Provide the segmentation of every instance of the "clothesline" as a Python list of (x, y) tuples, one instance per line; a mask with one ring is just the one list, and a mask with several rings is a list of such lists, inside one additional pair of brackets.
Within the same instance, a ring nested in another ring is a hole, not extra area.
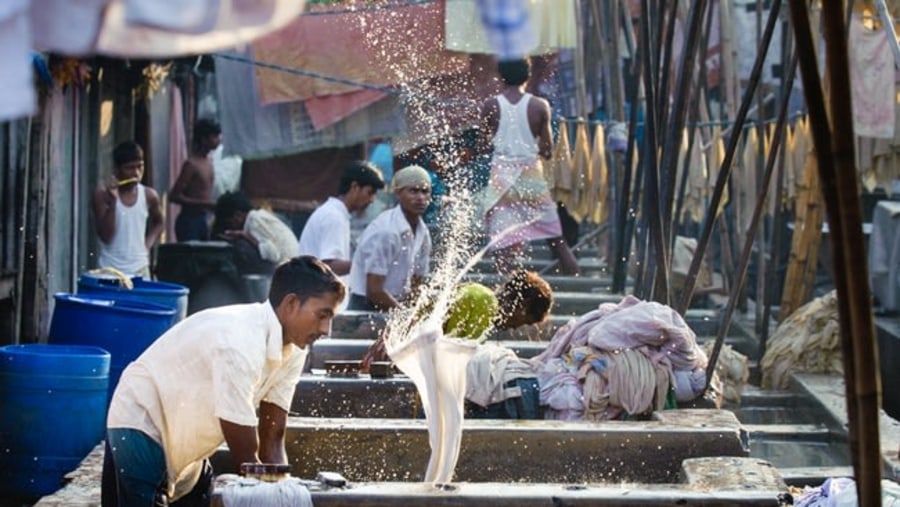
[(399, 88), (375, 85), (344, 78), (322, 74), (317, 72), (304, 70), (256, 60), (252, 58), (244, 57), (237, 55), (222, 53), (213, 53), (214, 57), (253, 65), (259, 67), (266, 68), (294, 75), (307, 77), (381, 92), (387, 95), (404, 96), (427, 100), (432, 103), (449, 105), (456, 104), (473, 105), (476, 101), (465, 99), (438, 99), (426, 94), (409, 91), (404, 91)]
[[(584, 123), (590, 126), (601, 125), (605, 127), (617, 123), (624, 123), (613, 120), (589, 120), (579, 117), (565, 117), (561, 116), (556, 119), (569, 123), (576, 124)], [(688, 123), (685, 127), (705, 127), (722, 126), (733, 127), (733, 121), (729, 120), (715, 120), (713, 121), (705, 121)], [(744, 122), (742, 129), (752, 128), (756, 126), (758, 122), (752, 119), (749, 119)], [(794, 120), (808, 114), (804, 111), (799, 111), (789, 115), (789, 120)], [(777, 123), (777, 119), (769, 119), (762, 121), (765, 125)], [(637, 122), (637, 127), (642, 127), (644, 122)]]

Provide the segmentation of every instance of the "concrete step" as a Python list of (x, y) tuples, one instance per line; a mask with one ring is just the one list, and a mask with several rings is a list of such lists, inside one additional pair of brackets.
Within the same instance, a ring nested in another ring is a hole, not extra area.
[[(313, 504), (317, 507), (405, 507), (411, 505), (448, 506), (533, 507), (562, 506), (578, 507), (597, 506), (635, 506), (688, 505), (775, 506), (779, 496), (787, 493), (787, 488), (778, 471), (766, 463), (749, 458), (733, 457), (707, 457), (684, 460), (680, 468), (683, 479), (679, 484), (630, 484), (518, 482), (458, 482), (440, 485), (403, 482), (348, 483), (347, 487), (330, 487), (315, 481), (300, 481), (310, 490)], [(262, 491), (256, 498), (254, 489), (271, 488), (272, 485), (248, 485), (237, 476), (217, 480), (211, 497), (212, 507), (223, 507), (222, 497), (229, 488), (238, 488), (242, 499), (262, 499)], [(486, 477), (493, 480), (490, 472)]]
[[(347, 311), (339, 314), (333, 319), (331, 337), (336, 338), (363, 338), (370, 339), (376, 337), (384, 329), (386, 314), (375, 312)], [(531, 326), (523, 326), (517, 329), (500, 331), (490, 338), (493, 340), (516, 340), (548, 341), (555, 333), (557, 329), (572, 320), (574, 316), (559, 314), (555, 312), (543, 323)], [(685, 316), (685, 323), (699, 336), (710, 336), (717, 334), (719, 311), (706, 309), (689, 309)], [(603, 298), (583, 298), (579, 301), (578, 297), (573, 297), (574, 304), (586, 305), (585, 301), (590, 301), (598, 306)], [(731, 332), (736, 335), (747, 336), (740, 333), (741, 329), (733, 325)]]
[[(680, 482), (682, 462), (690, 458), (719, 456), (746, 457), (740, 424), (729, 411), (695, 409), (658, 411), (649, 421), (609, 422), (526, 420), (514, 421), (492, 420), (464, 420), (460, 453), (453, 482), (509, 482), (610, 483), (629, 482), (671, 484)], [(291, 458), (292, 474), (297, 477), (315, 477), (319, 470), (337, 471), (351, 481), (422, 481), (430, 453), (425, 420), (296, 418), (290, 417), (286, 434), (286, 451)], [(229, 472), (233, 467), (220, 468), (214, 463), (216, 471)]]
[[(583, 257), (577, 259), (579, 267), (584, 275), (589, 275), (606, 274), (608, 270), (606, 259), (594, 257)], [(531, 259), (526, 259), (522, 262), (522, 266), (526, 269), (536, 271), (540, 273), (547, 269), (546, 275), (562, 275), (558, 267), (549, 267), (556, 262), (549, 259)], [(484, 258), (473, 267), (472, 271), (478, 273), (492, 273), (496, 272), (495, 266), (493, 260), (489, 258)]]
[[(593, 293), (609, 293), (612, 285), (612, 278), (609, 276), (579, 276), (557, 275), (541, 275), (551, 287), (553, 291)], [(494, 273), (469, 273), (463, 276), (463, 282), (477, 282), (492, 288), (497, 287), (506, 281), (508, 277)], [(626, 288), (626, 292), (630, 292), (630, 288)]]

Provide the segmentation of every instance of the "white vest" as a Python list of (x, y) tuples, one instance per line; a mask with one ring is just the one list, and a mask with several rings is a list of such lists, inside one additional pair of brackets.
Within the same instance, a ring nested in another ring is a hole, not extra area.
[(149, 213), (146, 198), (147, 188), (143, 185), (139, 185), (136, 202), (130, 207), (123, 204), (119, 195), (116, 201), (116, 219), (115, 232), (110, 243), (100, 242), (99, 267), (110, 267), (115, 268), (130, 276), (142, 274), (149, 267), (149, 257), (145, 242), (147, 222)]
[(537, 160), (539, 150), (528, 120), (528, 108), (532, 95), (526, 92), (517, 103), (513, 104), (502, 94), (496, 96), (500, 113), (497, 131), (493, 139), (494, 156), (512, 160)]

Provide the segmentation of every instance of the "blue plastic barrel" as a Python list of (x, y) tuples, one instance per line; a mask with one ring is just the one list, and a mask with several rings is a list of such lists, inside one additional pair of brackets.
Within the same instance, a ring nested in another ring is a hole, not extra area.
[(109, 378), (109, 389), (110, 397), (124, 368), (176, 322), (176, 310), (172, 307), (144, 301), (125, 299), (115, 299), (99, 294), (80, 294), (58, 293), (54, 295), (55, 305), (51, 319), (48, 341), (53, 344), (86, 345), (101, 347), (111, 353), (111, 362)]
[(166, 282), (149, 281), (139, 277), (132, 277), (133, 289), (123, 287), (119, 278), (86, 273), (80, 276), (78, 282), (78, 294), (98, 294), (117, 299), (136, 299), (175, 307), (177, 311), (177, 320), (183, 319), (187, 313), (189, 289), (183, 285)]
[(0, 457), (0, 497), (34, 498), (52, 493), (62, 487), (63, 476), (78, 467), (81, 460), (102, 440), (105, 428), (110, 354), (99, 347), (36, 344), (0, 346)]

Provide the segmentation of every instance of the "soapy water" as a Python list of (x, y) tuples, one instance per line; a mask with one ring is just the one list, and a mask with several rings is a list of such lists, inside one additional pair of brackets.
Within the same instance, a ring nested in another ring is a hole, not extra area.
[[(430, 163), (445, 169), (441, 175), (451, 199), (441, 201), (438, 222), (439, 241), (432, 259), (432, 268), (427, 280), (403, 306), (390, 312), (382, 335), (388, 356), (414, 383), (419, 393), (428, 428), (431, 453), (424, 481), (440, 488), (452, 480), (460, 449), (466, 387), (466, 367), (479, 342), (444, 336), (442, 326), (459, 282), (491, 249), (492, 244), (530, 225), (539, 218), (509, 227), (480, 249), (484, 214), (474, 184), (475, 175), (471, 165), (467, 166), (459, 146), (450, 142), (455, 133), (452, 126), (460, 124), (461, 118), (476, 119), (480, 102), (471, 83), (463, 82), (451, 76), (414, 80), (409, 78), (418, 66), (428, 64), (419, 60), (419, 55), (396, 46), (403, 43), (404, 37), (394, 37), (391, 29), (405, 29), (403, 23), (366, 23), (366, 16), (360, 16), (367, 33), (366, 43), (377, 49), (382, 58), (384, 72), (400, 84), (401, 105), (407, 109), (407, 117), (417, 119), (419, 131), (412, 134), (421, 142), (438, 143), (442, 147), (431, 151)], [(403, 17), (402, 10), (387, 9), (379, 15)], [(448, 99), (448, 90), (458, 98)]]

